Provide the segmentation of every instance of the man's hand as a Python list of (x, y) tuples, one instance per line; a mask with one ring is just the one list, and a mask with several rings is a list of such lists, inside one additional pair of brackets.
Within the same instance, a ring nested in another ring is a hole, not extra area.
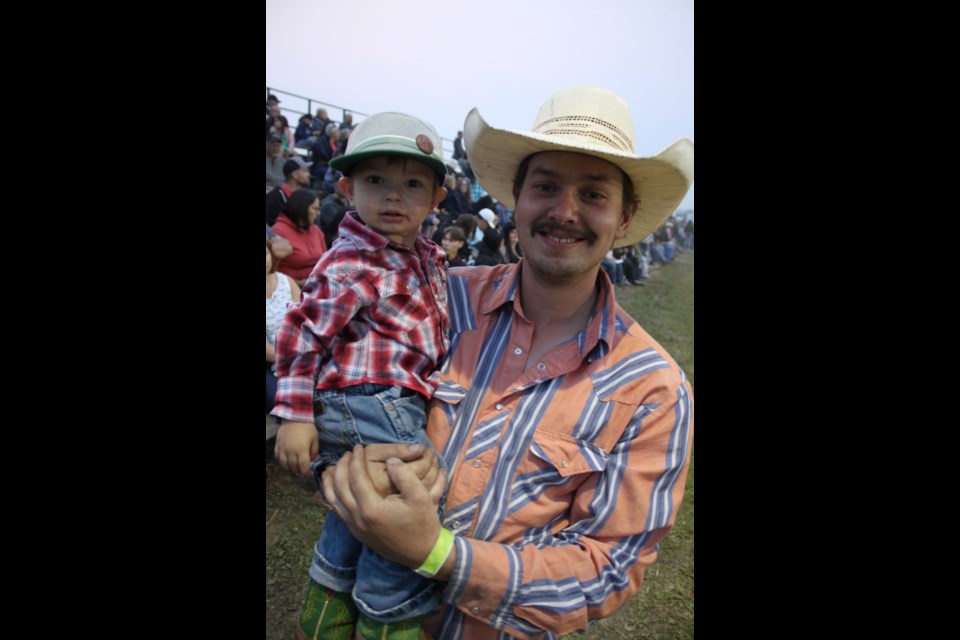
[(371, 480), (376, 491), (382, 498), (398, 491), (393, 485), (388, 474), (386, 461), (390, 458), (397, 458), (405, 462), (426, 487), (432, 487), (440, 470), (438, 459), (434, 451), (419, 444), (373, 444), (365, 446), (365, 453), (367, 473)]
[(445, 489), (446, 475), (441, 469), (431, 487), (425, 486), (411, 467), (392, 456), (385, 461), (388, 477), (400, 492), (382, 497), (369, 474), (367, 456), (363, 446), (357, 445), (352, 452), (345, 454), (335, 467), (329, 468), (323, 473), (323, 492), (325, 500), (343, 520), (356, 538), (391, 561), (412, 568), (420, 566), (429, 554), (439, 534), (440, 523), (437, 514), (437, 507)]

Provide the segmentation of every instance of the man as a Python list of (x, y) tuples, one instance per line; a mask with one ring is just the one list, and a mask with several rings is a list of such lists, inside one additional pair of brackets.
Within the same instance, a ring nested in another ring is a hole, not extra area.
[(266, 191), (268, 192), (274, 188), (279, 186), (285, 182), (285, 178), (282, 171), (285, 160), (282, 151), (282, 141), (280, 136), (276, 132), (267, 134), (266, 141)]
[[(324, 497), (362, 542), (390, 559), (446, 584), (442, 608), (424, 627), (437, 640), (497, 638), (500, 632), (523, 639), (586, 630), (590, 620), (611, 615), (639, 589), (646, 569), (656, 559), (658, 543), (672, 526), (684, 491), (692, 432), (692, 397), (689, 383), (673, 359), (616, 303), (614, 289), (599, 265), (609, 249), (634, 244), (660, 225), (680, 203), (693, 179), (693, 143), (683, 137), (652, 158), (634, 155), (634, 126), (624, 99), (604, 89), (580, 85), (554, 94), (539, 110), (532, 133), (492, 129), (474, 108), (464, 124), (475, 175), (495, 198), (513, 207), (523, 258), (520, 263), (461, 269), (448, 274), (452, 345), (428, 414), (428, 434), (450, 470), (432, 476), (424, 471), (417, 452), (395, 445), (356, 447), (323, 473)], [(390, 495), (383, 488), (383, 469), (400, 492)], [(442, 522), (433, 514), (443, 494)]]
[(354, 127), (353, 122), (353, 118), (352, 113), (344, 111), (343, 122), (339, 126), (339, 130), (352, 130)]
[(462, 130), (457, 132), (457, 137), (454, 141), (454, 146), (453, 159), (458, 160), (466, 156), (463, 144), (463, 134)]
[(310, 188), (310, 176), (309, 169), (313, 163), (305, 161), (298, 156), (294, 156), (284, 162), (283, 167), (284, 183), (266, 194), (266, 223), (271, 226), (275, 223), (283, 206), (287, 201), (292, 193), (301, 188)]

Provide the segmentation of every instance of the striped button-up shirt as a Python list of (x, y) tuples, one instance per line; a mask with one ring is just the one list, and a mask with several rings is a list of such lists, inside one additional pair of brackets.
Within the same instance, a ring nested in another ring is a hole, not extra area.
[(690, 385), (676, 363), (615, 301), (610, 280), (600, 271), (598, 300), (589, 324), (573, 339), (551, 351), (538, 362), (526, 362), (535, 326), (524, 317), (517, 291), (521, 264), (451, 270), (447, 276), (452, 346), (441, 371), (441, 383), (430, 405), (427, 432), (451, 469), (441, 525), (456, 534), (457, 563), (444, 593), (445, 608), (427, 620), (427, 628), (438, 640), (508, 638), (551, 638), (588, 627), (589, 620), (611, 615), (639, 589), (645, 570), (657, 557), (658, 543), (672, 526), (683, 495), (692, 435), (692, 398)]
[(435, 370), (449, 346), (446, 292), (445, 252), (419, 233), (414, 248), (393, 242), (364, 224), (350, 211), (339, 226), (339, 238), (318, 262), (304, 286), (301, 302), (287, 312), (276, 342), (278, 383), (275, 407), (272, 414), (291, 421), (313, 422), (313, 392), (315, 388), (337, 388), (366, 382), (407, 387), (431, 398), (440, 380)]

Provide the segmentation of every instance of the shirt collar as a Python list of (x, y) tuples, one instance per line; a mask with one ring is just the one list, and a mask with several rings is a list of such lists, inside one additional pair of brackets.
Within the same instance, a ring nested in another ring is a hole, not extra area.
[(338, 230), (338, 234), (347, 237), (353, 241), (358, 248), (363, 251), (374, 252), (381, 251), (389, 246), (394, 249), (401, 249), (414, 252), (421, 257), (432, 257), (439, 261), (445, 260), (445, 252), (432, 242), (428, 243), (422, 234), (418, 233), (414, 249), (402, 244), (394, 242), (361, 221), (356, 211), (348, 211), (343, 220)]
[[(577, 337), (581, 344), (581, 353), (590, 356), (591, 362), (608, 351), (615, 335), (616, 323), (616, 304), (614, 290), (610, 280), (603, 269), (600, 268), (598, 278), (599, 291), (591, 318), (585, 328)], [(509, 266), (505, 271), (500, 281), (494, 284), (496, 290), (482, 303), (481, 314), (491, 314), (506, 303), (516, 304), (517, 309), (522, 309), (517, 294), (523, 260)]]

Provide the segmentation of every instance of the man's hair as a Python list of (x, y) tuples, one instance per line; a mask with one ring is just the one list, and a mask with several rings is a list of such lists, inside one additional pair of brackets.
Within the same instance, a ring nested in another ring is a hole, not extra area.
[[(622, 218), (634, 211), (639, 202), (634, 189), (632, 182), (623, 170), (618, 168), (621, 174), (623, 184), (622, 203)], [(531, 160), (542, 151), (528, 156), (519, 164), (513, 182), (513, 194), (515, 202), (519, 200), (519, 196), (527, 174)]]
[(313, 202), (318, 199), (318, 194), (311, 189), (301, 188), (291, 194), (290, 198), (282, 208), (282, 212), (298, 227), (304, 230), (308, 229), (310, 224), (308, 214), (308, 209)]

